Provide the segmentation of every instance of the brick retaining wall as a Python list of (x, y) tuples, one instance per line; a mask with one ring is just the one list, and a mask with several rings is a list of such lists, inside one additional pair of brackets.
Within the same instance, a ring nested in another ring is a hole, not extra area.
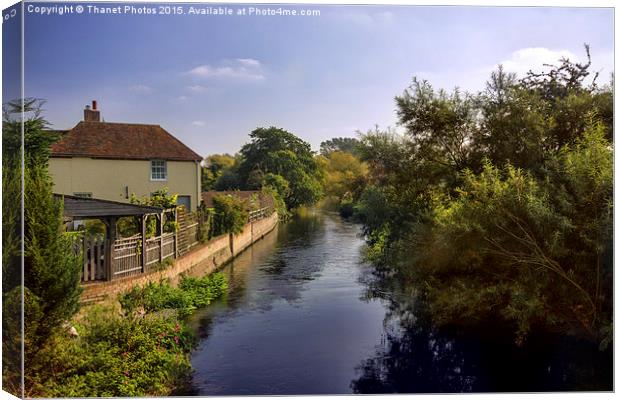
[(162, 270), (111, 281), (88, 283), (82, 285), (84, 289), (80, 300), (85, 303), (102, 300), (128, 290), (135, 286), (142, 286), (150, 282), (157, 282), (161, 280), (173, 280), (178, 276), (199, 264), (205, 265), (204, 270), (211, 273), (224, 264), (229, 261), (255, 242), (274, 229), (278, 222), (278, 214), (274, 212), (271, 216), (246, 224), (242, 233), (235, 235), (221, 235), (202, 245), (198, 245), (188, 253), (175, 260), (173, 265)]

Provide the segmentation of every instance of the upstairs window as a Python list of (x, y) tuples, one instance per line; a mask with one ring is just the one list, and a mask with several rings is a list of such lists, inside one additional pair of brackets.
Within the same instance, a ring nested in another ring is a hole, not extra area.
[(151, 181), (167, 181), (167, 168), (165, 160), (151, 160)]

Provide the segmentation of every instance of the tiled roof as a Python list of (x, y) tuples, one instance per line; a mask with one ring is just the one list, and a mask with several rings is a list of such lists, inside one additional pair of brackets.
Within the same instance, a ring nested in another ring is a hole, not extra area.
[(203, 158), (158, 125), (134, 124), (126, 123), (93, 122), (81, 121), (73, 128), (64, 133), (60, 140), (51, 146), (52, 157), (69, 157), (76, 156), (98, 158), (121, 159), (159, 159), (183, 161), (199, 161)]

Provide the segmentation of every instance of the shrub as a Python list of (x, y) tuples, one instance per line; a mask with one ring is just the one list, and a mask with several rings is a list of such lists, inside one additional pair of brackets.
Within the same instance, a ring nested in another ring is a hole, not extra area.
[(209, 304), (215, 299), (221, 296), (228, 287), (226, 278), (220, 273), (216, 273), (211, 275), (198, 278), (188, 277), (182, 277), (178, 287), (174, 287), (166, 282), (150, 283), (143, 287), (135, 287), (131, 290), (121, 295), (119, 301), (126, 314), (130, 315), (142, 307), (145, 312), (152, 312), (167, 309), (175, 309), (180, 316), (184, 317), (188, 315), (197, 308), (205, 306)]
[(168, 395), (175, 387), (186, 384), (191, 368), (187, 355), (195, 343), (194, 336), (185, 324), (173, 317), (150, 316), (144, 318), (122, 317), (115, 315), (112, 310), (96, 308), (87, 315), (83, 324), (77, 327), (81, 336), (77, 338), (70, 338), (63, 334), (56, 335), (43, 353), (47, 356), (45, 369), (40, 372), (37, 381), (42, 383), (34, 392), (47, 397), (70, 397), (157, 396)]
[(214, 217), (213, 220), (215, 235), (220, 235), (226, 233), (231, 233), (236, 234), (242, 232), (244, 226), (248, 221), (249, 214), (247, 210), (247, 205), (245, 201), (233, 195), (218, 195), (213, 198)]

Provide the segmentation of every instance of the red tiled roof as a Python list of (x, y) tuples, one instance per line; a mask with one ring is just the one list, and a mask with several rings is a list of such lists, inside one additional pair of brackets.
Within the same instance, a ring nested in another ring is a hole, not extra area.
[(124, 159), (159, 159), (183, 161), (199, 161), (203, 158), (158, 125), (134, 124), (126, 123), (93, 122), (81, 121), (76, 126), (65, 133), (58, 142), (51, 145), (52, 157), (66, 157), (77, 156), (97, 158)]

